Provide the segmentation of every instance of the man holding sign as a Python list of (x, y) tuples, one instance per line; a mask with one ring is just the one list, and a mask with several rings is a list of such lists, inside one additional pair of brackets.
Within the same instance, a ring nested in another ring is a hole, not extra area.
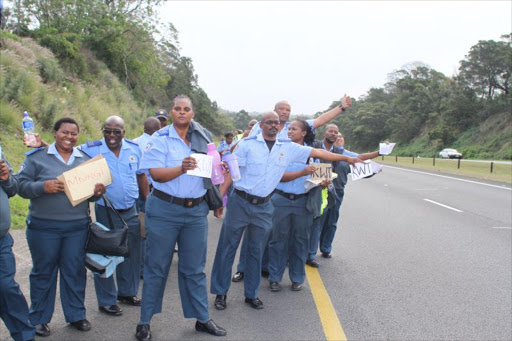
[[(309, 251), (308, 259), (306, 265), (317, 268), (320, 264), (315, 260), (319, 244), (320, 244), (320, 249), (324, 258), (331, 258), (332, 243), (336, 231), (340, 208), (344, 197), (344, 189), (347, 182), (347, 175), (350, 171), (350, 166), (345, 162), (333, 162), (333, 170), (338, 176), (333, 180), (336, 196), (334, 205), (324, 210), (323, 214), (315, 218), (311, 227)], [(314, 147), (323, 149), (346, 156), (357, 157), (363, 160), (372, 159), (380, 155), (378, 151), (370, 153), (360, 154), (354, 153), (344, 149), (344, 138), (335, 124), (328, 124), (325, 129), (323, 141), (315, 141)]]

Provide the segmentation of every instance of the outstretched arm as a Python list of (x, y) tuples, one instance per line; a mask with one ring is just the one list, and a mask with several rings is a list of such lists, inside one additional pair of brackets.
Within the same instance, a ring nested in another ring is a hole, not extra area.
[(310, 157), (323, 159), (323, 160), (332, 161), (344, 161), (352, 165), (359, 162), (364, 162), (360, 159), (355, 157), (349, 157), (339, 154), (332, 153), (327, 151), (323, 149), (312, 149), (310, 155)]

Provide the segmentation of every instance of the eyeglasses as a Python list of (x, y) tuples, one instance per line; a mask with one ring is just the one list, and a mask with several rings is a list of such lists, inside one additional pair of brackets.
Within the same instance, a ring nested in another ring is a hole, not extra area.
[(116, 129), (110, 130), (112, 129), (103, 129), (103, 134), (108, 135), (109, 135), (113, 133), (116, 135), (120, 135), (124, 132), (122, 130)]
[(263, 123), (271, 126), (272, 125), (279, 125), (280, 122), (277, 120), (266, 120), (268, 121), (264, 121)]

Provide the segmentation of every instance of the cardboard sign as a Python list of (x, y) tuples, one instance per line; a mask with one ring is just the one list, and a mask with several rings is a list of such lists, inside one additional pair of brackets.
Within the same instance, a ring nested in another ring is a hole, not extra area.
[(316, 169), (314, 173), (312, 175), (311, 179), (333, 179), (333, 174), (335, 174), (332, 170), (332, 164), (330, 163), (316, 163), (312, 164)]
[(94, 195), (94, 188), (97, 183), (101, 183), (106, 186), (112, 183), (112, 177), (106, 161), (102, 155), (99, 155), (70, 170), (57, 177), (58, 180), (64, 182), (65, 192), (73, 207), (74, 206), (88, 199)]

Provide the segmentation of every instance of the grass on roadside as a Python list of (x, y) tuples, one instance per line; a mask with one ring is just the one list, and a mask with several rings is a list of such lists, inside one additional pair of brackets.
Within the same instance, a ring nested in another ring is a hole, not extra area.
[(458, 168), (458, 160), (454, 159), (435, 159), (435, 166), (433, 158), (420, 158), (406, 157), (387, 156), (374, 159), (378, 163), (401, 166), (429, 171), (445, 173), (476, 178), (478, 179), (487, 180), (512, 184), (512, 164), (493, 164), (493, 173), (490, 172), (491, 162), (474, 162), (466, 160), (461, 160), (460, 164), (460, 168)]

